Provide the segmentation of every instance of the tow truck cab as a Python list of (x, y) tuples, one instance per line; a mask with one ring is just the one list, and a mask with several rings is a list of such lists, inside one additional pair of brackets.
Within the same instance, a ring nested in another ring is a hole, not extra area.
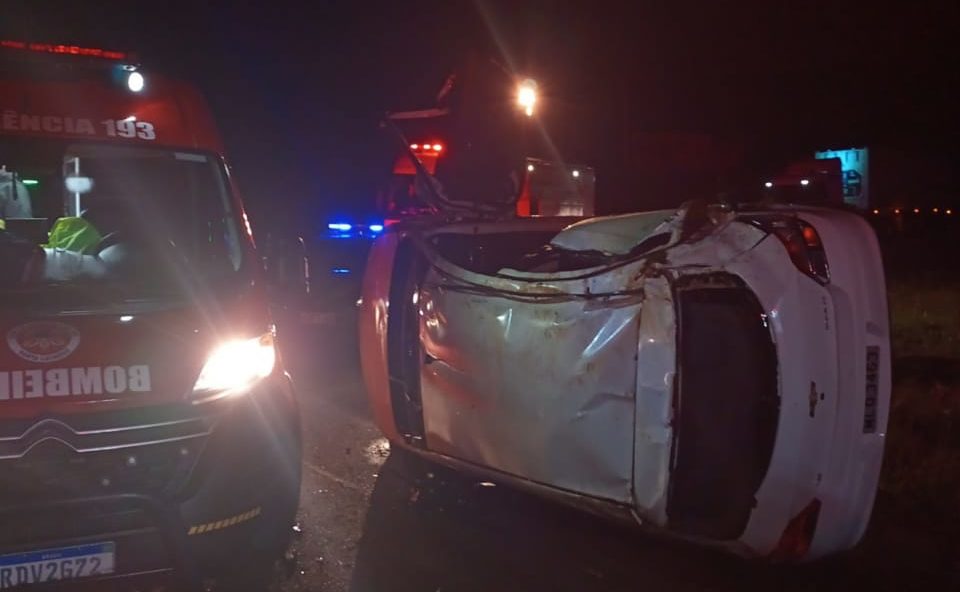
[(239, 572), (236, 565), (266, 565), (284, 549), (298, 503), (300, 478), (300, 434), (296, 398), (276, 350), (261, 267), (244, 210), (223, 155), (223, 145), (204, 100), (193, 86), (138, 67), (128, 54), (94, 48), (1, 41), (0, 54), (0, 301), (0, 482), (0, 588), (56, 580), (168, 575), (187, 582)]
[[(354, 316), (343, 312), (352, 310), (360, 295), (361, 282), (372, 244), (391, 226), (405, 219), (430, 214), (431, 210), (420, 193), (426, 188), (418, 183), (415, 157), (425, 172), (435, 176), (444, 166), (449, 142), (436, 133), (421, 134), (395, 157), (391, 174), (380, 184), (373, 213), (335, 216), (328, 219), (308, 248), (310, 287), (309, 305), (299, 312), (299, 323), (329, 326), (338, 322), (348, 327), (355, 324)], [(515, 212), (516, 217), (554, 217), (577, 218), (595, 215), (594, 198), (595, 170), (587, 165), (565, 164), (527, 156), (517, 190)]]

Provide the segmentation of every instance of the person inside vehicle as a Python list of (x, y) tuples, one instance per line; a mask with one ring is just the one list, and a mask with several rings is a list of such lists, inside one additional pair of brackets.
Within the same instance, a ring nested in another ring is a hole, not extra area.
[(31, 198), (26, 186), (15, 172), (8, 171), (5, 165), (0, 165), (0, 219), (32, 218), (32, 207)]
[(36, 245), (8, 230), (6, 220), (32, 218), (32, 206), (29, 192), (16, 173), (7, 170), (6, 165), (1, 165), (0, 170), (0, 286), (9, 287), (20, 285), (33, 271), (41, 256)]
[[(68, 177), (63, 180), (68, 202), (55, 219), (45, 240), (25, 237), (22, 233), (10, 232), (6, 224), (0, 223), (0, 284), (11, 287), (39, 283), (60, 283), (113, 276), (142, 275), (148, 278), (158, 262), (154, 259), (146, 261), (158, 238), (173, 231), (169, 228), (160, 229), (150, 221), (158, 218), (140, 210), (136, 203), (113, 188), (95, 187), (94, 179), (87, 177)], [(32, 214), (29, 196), (16, 174), (3, 169), (4, 175), (0, 180), (1, 198), (9, 198), (0, 202), (4, 214), (14, 219)], [(72, 209), (79, 209), (78, 214), (70, 215)], [(15, 200), (16, 206), (7, 205)]]
[(27, 281), (42, 266), (44, 254), (38, 246), (25, 239), (7, 231), (5, 219), (0, 219), (0, 287), (7, 288), (16, 287)]
[(127, 254), (111, 248), (108, 258), (102, 256), (109, 246), (105, 240), (112, 234), (112, 242), (116, 244), (117, 232), (130, 224), (123, 221), (131, 215), (121, 200), (103, 198), (97, 199), (85, 194), (84, 199), (92, 204), (81, 211), (79, 216), (61, 216), (53, 223), (46, 241), (38, 246), (10, 233), (2, 237), (5, 267), (10, 267), (5, 276), (12, 284), (40, 282), (68, 282), (75, 279), (102, 277), (122, 266)]
[(77, 277), (101, 277), (108, 273), (121, 274), (135, 271), (141, 254), (138, 246), (150, 231), (143, 223), (136, 209), (125, 199), (108, 195), (85, 195), (85, 206), (78, 216), (60, 217), (52, 227), (48, 243), (44, 245), (45, 256), (44, 277), (48, 279), (64, 281)]

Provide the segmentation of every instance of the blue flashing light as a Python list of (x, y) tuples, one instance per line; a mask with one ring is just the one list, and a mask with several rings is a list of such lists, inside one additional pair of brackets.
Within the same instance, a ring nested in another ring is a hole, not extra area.
[(368, 227), (371, 232), (376, 233), (382, 232), (384, 230), (384, 226), (381, 224), (372, 224)]
[(352, 230), (352, 225), (348, 223), (328, 223), (328, 229), (331, 230), (343, 232), (348, 232)]
[(349, 275), (351, 272), (350, 268), (338, 267), (331, 270), (332, 274), (337, 275)]

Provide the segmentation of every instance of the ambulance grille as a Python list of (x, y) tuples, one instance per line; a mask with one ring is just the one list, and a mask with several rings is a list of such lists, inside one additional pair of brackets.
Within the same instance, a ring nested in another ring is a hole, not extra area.
[(158, 495), (175, 491), (185, 479), (199, 452), (199, 443), (195, 441), (147, 445), (122, 449), (79, 453), (55, 440), (49, 440), (34, 446), (24, 457), (0, 462), (0, 505), (26, 501), (66, 499), (128, 493)]

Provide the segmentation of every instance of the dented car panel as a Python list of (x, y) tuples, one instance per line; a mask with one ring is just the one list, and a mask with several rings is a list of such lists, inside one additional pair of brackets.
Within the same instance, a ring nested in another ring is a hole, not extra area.
[(637, 390), (635, 413), (636, 428), (635, 433), (633, 499), (636, 512), (646, 520), (660, 526), (666, 526), (666, 507), (673, 440), (673, 399), (676, 374), (676, 324), (671, 286), (665, 277), (653, 277), (645, 282), (645, 302), (640, 324), (636, 378)]
[(387, 345), (390, 289), (396, 253), (400, 237), (396, 234), (388, 233), (377, 240), (377, 247), (370, 252), (361, 289), (358, 335), (362, 371), (368, 392), (374, 419), (381, 431), (390, 439), (396, 441), (401, 439), (395, 424), (390, 394), (390, 381), (387, 360)]
[(422, 344), (426, 359), (420, 376), (427, 443), (433, 450), (545, 484), (623, 503), (630, 502), (636, 385), (636, 355), (640, 309), (639, 298), (623, 299), (615, 306), (589, 309), (589, 301), (573, 300), (545, 304), (500, 298), (483, 298), (435, 283), (432, 276), (420, 292)]
[[(365, 376), (378, 424), (391, 439), (429, 455), (587, 507), (605, 504), (617, 515), (627, 514), (664, 532), (745, 555), (808, 559), (852, 547), (861, 537), (869, 519), (878, 477), (889, 401), (889, 343), (883, 273), (873, 232), (854, 214), (817, 209), (761, 209), (751, 214), (690, 206), (680, 210), (576, 221), (544, 219), (447, 223), (440, 218), (399, 225), (374, 245), (361, 303), (360, 332)], [(767, 218), (791, 228), (797, 219), (821, 232), (809, 248), (822, 248), (831, 267), (828, 280), (801, 265), (789, 240), (771, 229)]]
[(598, 250), (616, 254), (625, 254), (636, 244), (654, 235), (659, 230), (664, 230), (664, 223), (676, 214), (676, 210), (661, 210), (640, 214), (630, 214), (591, 219), (570, 225), (556, 236), (550, 243), (569, 249), (584, 250)]

